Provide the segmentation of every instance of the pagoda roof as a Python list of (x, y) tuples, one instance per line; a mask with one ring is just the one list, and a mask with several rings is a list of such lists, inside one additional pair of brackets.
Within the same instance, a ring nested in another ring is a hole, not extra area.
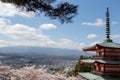
[(117, 60), (112, 60), (108, 59), (102, 60), (104, 59), (96, 60), (91, 59), (87, 59), (85, 60), (81, 60), (81, 62), (86, 63), (92, 63), (97, 62), (105, 64), (105, 63), (110, 64), (120, 64), (120, 60), (116, 61)]
[(86, 79), (89, 80), (120, 80), (120, 78), (118, 77), (110, 76), (108, 75), (102, 76), (95, 74), (87, 72), (86, 72), (79, 73), (79, 76), (81, 76)]
[(86, 72), (82, 72), (84, 73), (79, 73), (79, 75), (86, 79), (91, 80), (105, 80), (105, 79), (98, 75), (96, 75), (92, 73)]
[(99, 44), (97, 44), (103, 47), (114, 48), (120, 48), (120, 44), (111, 42), (104, 42)]
[(101, 43), (91, 46), (84, 48), (83, 47), (83, 51), (95, 51), (96, 50), (96, 46), (98, 46), (108, 48), (119, 48), (120, 50), (120, 44), (119, 43), (109, 42), (105, 42)]

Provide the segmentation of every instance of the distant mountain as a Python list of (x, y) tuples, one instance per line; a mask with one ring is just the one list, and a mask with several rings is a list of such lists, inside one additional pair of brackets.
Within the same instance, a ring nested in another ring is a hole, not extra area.
[(8, 54), (21, 55), (51, 55), (60, 56), (75, 57), (79, 57), (81, 55), (91, 56), (91, 54), (87, 54), (82, 52), (78, 50), (74, 50), (66, 49), (53, 48), (39, 47), (33, 47), (19, 46), (15, 46), (13, 47), (1, 47), (0, 49), (0, 53), (4, 54)]

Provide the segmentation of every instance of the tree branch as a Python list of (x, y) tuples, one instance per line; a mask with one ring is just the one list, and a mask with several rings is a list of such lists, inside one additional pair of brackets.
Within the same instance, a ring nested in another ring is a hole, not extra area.
[(73, 17), (77, 15), (77, 8), (78, 6), (71, 4), (70, 4), (67, 2), (61, 3), (56, 6), (52, 7), (54, 6), (52, 4), (56, 2), (58, 0), (0, 0), (5, 3), (10, 3), (15, 5), (22, 10), (29, 11), (27, 12), (31, 11), (36, 12), (34, 13), (40, 14), (44, 12), (44, 15), (51, 18), (52, 19), (57, 19), (62, 23), (68, 23), (72, 22)]

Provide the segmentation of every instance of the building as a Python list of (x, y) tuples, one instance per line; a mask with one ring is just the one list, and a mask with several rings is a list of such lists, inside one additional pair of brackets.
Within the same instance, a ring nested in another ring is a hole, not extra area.
[(95, 67), (91, 73), (87, 72), (83, 73), (79, 73), (79, 76), (80, 80), (120, 80), (120, 44), (116, 43), (113, 42), (110, 38), (110, 23), (109, 12), (109, 8), (107, 8), (106, 17), (106, 39), (103, 43), (97, 44), (93, 46), (85, 48), (83, 48), (83, 51), (92, 51), (97, 53), (95, 54), (97, 55), (93, 56), (93, 59), (81, 60), (81, 63), (86, 64), (94, 64), (95, 66)]

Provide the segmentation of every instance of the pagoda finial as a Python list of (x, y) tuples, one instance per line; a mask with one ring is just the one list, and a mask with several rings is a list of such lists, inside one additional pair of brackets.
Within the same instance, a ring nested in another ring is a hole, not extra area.
[(107, 6), (106, 18), (106, 38), (105, 42), (112, 42), (112, 40), (110, 38), (110, 23), (109, 12), (109, 8)]

